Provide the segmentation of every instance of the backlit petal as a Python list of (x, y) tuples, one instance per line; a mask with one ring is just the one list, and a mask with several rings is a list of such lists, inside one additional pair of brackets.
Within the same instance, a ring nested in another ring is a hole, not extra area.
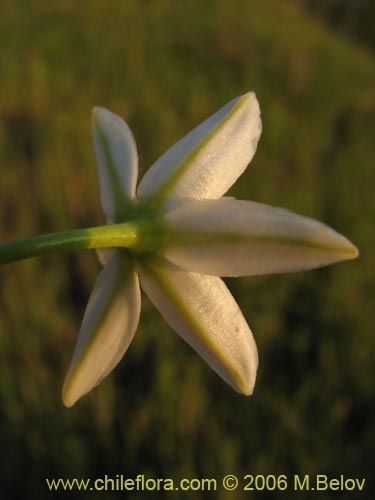
[(221, 197), (232, 185), (243, 172), (254, 155), (261, 132), (261, 125), (259, 105), (254, 93), (248, 93), (231, 101), (178, 142), (159, 158), (144, 176), (138, 188), (138, 196), (144, 198), (153, 195), (160, 198), (162, 204), (167, 201), (169, 207), (178, 204), (178, 198), (190, 198), (199, 199), (204, 198), (213, 199)]
[(177, 233), (171, 240), (170, 245), (164, 250), (163, 255), (174, 264), (185, 270), (221, 276), (255, 275), (295, 271), (315, 268), (343, 260), (355, 258), (358, 254), (357, 250), (346, 238), (327, 226), (315, 220), (301, 216), (283, 209), (248, 201), (242, 201), (228, 198), (218, 200), (194, 201), (165, 214), (165, 220)]
[(124, 355), (134, 336), (138, 324), (140, 311), (140, 292), (137, 274), (120, 253), (116, 252), (102, 271), (96, 283), (87, 306), (77, 343), (63, 389), (63, 400), (65, 405), (69, 407), (101, 381), (118, 363)]
[(92, 124), (93, 140), (97, 161), (100, 185), (100, 191), (103, 210), (109, 219), (115, 222), (120, 221), (126, 212), (129, 200), (135, 196), (136, 183), (138, 172), (138, 158), (136, 146), (132, 133), (126, 123), (118, 116), (102, 108), (94, 108), (92, 118)]
[(141, 286), (170, 325), (211, 367), (221, 377), (237, 391), (246, 394), (251, 394), (254, 387), (258, 362), (257, 348), (252, 334), (237, 304), (224, 283), (220, 278), (192, 273), (174, 272), (154, 266), (143, 270), (140, 276)]

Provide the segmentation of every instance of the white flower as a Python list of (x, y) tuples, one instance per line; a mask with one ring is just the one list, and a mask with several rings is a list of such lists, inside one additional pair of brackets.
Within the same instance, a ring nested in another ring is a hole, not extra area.
[(111, 224), (133, 219), (146, 228), (139, 236), (139, 246), (132, 250), (120, 248), (101, 251), (101, 260), (104, 266), (90, 298), (63, 390), (63, 403), (69, 407), (100, 382), (119, 362), (131, 343), (138, 325), (141, 299), (140, 285), (172, 328), (229, 384), (238, 392), (251, 395), (255, 382), (258, 360), (257, 348), (252, 334), (236, 302), (219, 276), (251, 275), (308, 269), (355, 257), (359, 253), (348, 240), (323, 224), (282, 209), (248, 201), (221, 198), (243, 172), (254, 155), (261, 132), (260, 108), (253, 92), (231, 101), (178, 142), (159, 158), (146, 174), (138, 187), (136, 199), (137, 151), (132, 132), (121, 118), (103, 109), (96, 108), (93, 112), (93, 137), (98, 166), (103, 210)]

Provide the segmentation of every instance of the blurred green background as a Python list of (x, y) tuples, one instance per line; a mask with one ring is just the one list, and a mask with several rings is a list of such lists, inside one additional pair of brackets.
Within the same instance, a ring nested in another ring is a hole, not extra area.
[[(226, 474), (323, 474), (367, 478), (367, 496), (370, 492), (371, 461), (374, 457), (374, 236), (374, 92), (375, 72), (372, 49), (373, 6), (367, 1), (345, 1), (199, 0), (81, 1), (13, 0), (2, 5), (0, 23), (0, 238), (2, 242), (43, 232), (103, 224), (90, 129), (90, 111), (94, 105), (105, 106), (123, 116), (133, 130), (139, 149), (141, 175), (165, 149), (236, 95), (254, 89), (261, 104), (264, 131), (256, 155), (250, 167), (231, 190), (230, 195), (285, 207), (326, 222), (358, 244), (361, 254), (360, 260), (304, 273), (227, 281), (256, 337), (261, 358), (254, 397), (246, 398), (232, 392), (168, 326), (144, 296), (141, 321), (135, 340), (118, 368), (97, 388), (70, 410), (63, 407), (60, 394), (85, 306), (100, 267), (93, 252), (42, 258), (0, 267), (0, 446), (2, 451), (1, 490), (5, 498), (52, 498), (43, 478), (124, 476), (220, 478)], [(200, 498), (235, 499), (250, 498), (250, 492), (225, 493), (221, 488), (215, 493), (97, 493), (97, 498)], [(289, 498), (292, 492), (253, 492), (251, 498)], [(331, 498), (329, 492), (306, 492), (295, 498)], [(94, 492), (73, 493), (74, 498), (96, 498)], [(354, 498), (353, 493), (342, 493), (339, 498)]]

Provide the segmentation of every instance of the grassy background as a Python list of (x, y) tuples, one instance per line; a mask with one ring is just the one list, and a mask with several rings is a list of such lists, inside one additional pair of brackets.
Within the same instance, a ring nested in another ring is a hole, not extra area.
[[(242, 0), (132, 1), (14, 0), (3, 5), (0, 21), (0, 241), (5, 241), (38, 233), (103, 223), (90, 130), (90, 112), (93, 105), (105, 106), (125, 117), (138, 141), (141, 175), (168, 146), (229, 100), (248, 90), (255, 90), (261, 105), (264, 130), (255, 159), (229, 194), (285, 207), (322, 220), (348, 236), (361, 250), (360, 260), (311, 272), (227, 281), (255, 333), (261, 359), (255, 395), (248, 399), (233, 392), (167, 326), (145, 297), (137, 336), (124, 359), (111, 376), (72, 409), (63, 408), (60, 393), (87, 298), (100, 268), (93, 252), (57, 257), (53, 256), (0, 267), (0, 446), (3, 451), (0, 486), (6, 497), (51, 498), (44, 477), (92, 477), (145, 474), (150, 477), (211, 477), (219, 479), (226, 474), (339, 474), (370, 479), (370, 463), (374, 456), (374, 331), (373, 322), (374, 252), (374, 143), (373, 139), (375, 70), (368, 43), (317, 18), (297, 2)], [(155, 498), (250, 498), (239, 491), (232, 495), (219, 490), (215, 495), (159, 493)], [(258, 493), (251, 498), (281, 498), (281, 493)], [(301, 498), (331, 498), (327, 492), (305, 494)], [(126, 494), (109, 492), (97, 498), (115, 499)], [(141, 499), (146, 493), (127, 493), (126, 498)], [(81, 493), (79, 498), (96, 498), (94, 493)], [(342, 494), (339, 498), (353, 498), (353, 494)]]

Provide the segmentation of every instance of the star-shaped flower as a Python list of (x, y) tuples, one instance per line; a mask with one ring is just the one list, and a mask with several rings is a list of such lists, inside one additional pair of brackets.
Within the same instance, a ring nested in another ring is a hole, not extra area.
[(222, 197), (244, 171), (255, 153), (261, 132), (261, 123), (259, 106), (254, 93), (249, 93), (232, 100), (163, 154), (147, 172), (136, 190), (138, 162), (136, 145), (130, 129), (120, 117), (104, 109), (95, 108), (93, 112), (93, 138), (99, 173), (102, 206), (110, 224), (134, 219), (145, 230), (133, 235), (137, 243), (133, 249), (113, 248), (99, 253), (104, 266), (89, 300), (72, 360), (63, 389), (63, 402), (69, 407), (99, 383), (117, 365), (130, 345), (138, 326), (141, 301), (140, 286), (175, 331), (229, 384), (237, 391), (248, 395), (253, 391), (258, 363), (257, 348), (252, 334), (237, 304), (220, 276), (254, 275), (294, 271), (318, 267), (357, 256), (357, 249), (343, 236), (321, 223), (285, 210), (253, 202)]

